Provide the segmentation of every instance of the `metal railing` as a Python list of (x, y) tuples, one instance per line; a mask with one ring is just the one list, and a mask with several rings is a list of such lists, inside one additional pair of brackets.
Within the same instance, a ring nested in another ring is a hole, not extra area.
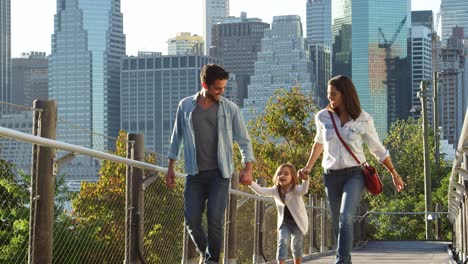
[(465, 117), (459, 140), (457, 147), (450, 177), (448, 196), (448, 207), (449, 214), (448, 216), (453, 225), (453, 240), (452, 249), (461, 262), (459, 263), (465, 263), (468, 259), (468, 238), (467, 234), (468, 230), (468, 208), (467, 204), (468, 200), (468, 196), (467, 192), (468, 188), (468, 109), (465, 114)]
[[(145, 160), (136, 160), (134, 155), (136, 141), (126, 140), (127, 152), (126, 157), (38, 136), (0, 126), (0, 136), (34, 145), (106, 161), (116, 176), (91, 182), (82, 183), (83, 187), (78, 192), (56, 191), (53, 240), (53, 263), (118, 263), (124, 261), (129, 262), (125, 250), (129, 248), (131, 232), (126, 229), (143, 224), (135, 229), (143, 234), (135, 236), (142, 241), (135, 244), (143, 248), (136, 258), (142, 263), (178, 263), (182, 258), (184, 263), (194, 262), (193, 246), (189, 240), (184, 238), (183, 213), (183, 186), (184, 174), (177, 173), (177, 186), (174, 191), (165, 187), (163, 175), (168, 170), (162, 166), (167, 158), (147, 150)], [(257, 196), (246, 187), (237, 187), (233, 184), (230, 200), (235, 202), (228, 211), (226, 225), (226, 246), (224, 263), (230, 263), (228, 257), (235, 256), (237, 263), (258, 263), (274, 261), (276, 249), (276, 211), (273, 200)], [(326, 253), (334, 248), (329, 213), (324, 200), (319, 200), (310, 194), (305, 200), (311, 228), (304, 238), (304, 252), (308, 254)], [(22, 210), (28, 212), (30, 205), (28, 199), (17, 207), (5, 203), (15, 201), (4, 190), (0, 184), (0, 198), (4, 198), (1, 209), (0, 236), (1, 261), (12, 263), (25, 263), (27, 259), (27, 244), (16, 245), (10, 241), (2, 241), (2, 235), (13, 227), (27, 235), (28, 222), (15, 221), (6, 217), (7, 213), (14, 215)], [(466, 255), (466, 237), (460, 235), (466, 232), (466, 213), (462, 203), (459, 215), (453, 215), (455, 207), (451, 206), (450, 219), (455, 220), (454, 225), (455, 230), (454, 243), (459, 251)], [(368, 212), (366, 208), (360, 207), (357, 213), (354, 244), (358, 246), (368, 239), (369, 229), (374, 225), (365, 220), (378, 212)], [(135, 167), (145, 171), (140, 183), (135, 190), (130, 191), (142, 195), (141, 208), (131, 203), (127, 186), (134, 176), (128, 174), (125, 180), (125, 166), (132, 171)], [(466, 195), (452, 179), (449, 200), (460, 196), (466, 201)], [(29, 194), (27, 182), (23, 185), (17, 184), (24, 196)], [(15, 251), (25, 252), (20, 256), (9, 257), (5, 252)], [(459, 177), (464, 177), (464, 171), (458, 164), (455, 171)], [(238, 228), (230, 229), (233, 221)], [(466, 140), (466, 121), (463, 132)], [(229, 241), (234, 233), (236, 240)], [(31, 197), (33, 201), (42, 197)], [(398, 214), (386, 212), (381, 214)], [(11, 209), (6, 212), (3, 208)], [(230, 249), (236, 250), (231, 254)]]
[[(117, 263), (127, 259), (123, 249), (127, 247), (129, 233), (123, 229), (127, 226), (132, 226), (144, 222), (143, 252), (139, 252), (141, 262), (156, 263), (179, 262), (182, 257), (183, 247), (183, 215), (182, 182), (185, 175), (177, 173), (178, 188), (174, 191), (167, 189), (160, 174), (166, 173), (166, 168), (154, 164), (162, 161), (166, 157), (155, 157), (156, 153), (146, 153), (152, 158), (153, 164), (130, 158), (134, 154), (125, 157), (51, 139), (0, 126), (0, 137), (19, 142), (27, 142), (37, 154), (51, 148), (53, 157), (58, 150), (66, 154), (54, 162), (61, 162), (66, 155), (74, 157), (79, 155), (107, 161), (118, 176), (122, 174), (121, 167), (136, 168), (146, 171), (142, 184), (137, 189), (144, 194), (144, 209), (140, 210), (134, 207), (128, 207), (128, 191), (118, 189), (122, 177), (110, 178), (103, 182), (102, 177), (95, 182), (82, 182), (79, 191), (56, 190), (51, 205), (54, 216), (47, 220), (53, 227), (53, 231), (47, 234), (31, 232), (37, 239), (44, 239), (43, 235), (48, 236), (47, 241), (54, 241), (50, 253), (30, 250), (39, 243), (31, 242), (29, 252), (34, 252), (34, 258), (29, 257), (29, 263), (38, 263), (43, 254), (52, 254), (52, 263)], [(235, 240), (237, 250), (234, 255), (239, 255), (237, 263), (251, 263), (254, 249), (259, 240), (253, 240), (253, 234), (249, 228), (252, 224), (255, 201), (264, 201), (265, 221), (262, 225), (262, 246), (259, 252), (268, 260), (273, 260), (276, 247), (276, 211), (271, 200), (240, 190), (230, 189), (231, 194), (241, 201), (235, 220), (239, 226), (239, 239)], [(329, 237), (331, 232), (320, 226), (329, 226), (326, 210), (313, 205), (308, 207), (311, 217), (320, 219), (311, 232), (312, 239), (306, 238), (312, 245), (305, 244), (311, 252), (329, 248), (331, 244)], [(24, 263), (28, 260), (27, 245), (28, 223), (25, 222), (22, 229), (16, 226), (16, 230), (22, 230), (26, 236), (22, 243), (23, 247), (20, 256), (7, 256), (8, 251), (18, 251), (18, 246), (10, 241), (1, 241), (2, 259), (9, 263)], [(57, 168), (48, 175), (39, 173), (41, 165), (33, 160), (33, 171), (37, 179), (35, 186), (43, 186), (43, 179), (57, 177)], [(7, 225), (13, 226), (22, 223), (9, 220), (3, 216), (11, 212), (2, 210), (2, 233)], [(31, 192), (31, 201), (36, 204), (46, 198), (41, 192)], [(19, 205), (27, 213), (30, 208), (29, 200), (26, 196)], [(31, 214), (35, 222), (42, 224), (42, 214)], [(28, 186), (18, 185), (24, 195), (29, 196)], [(133, 153), (133, 142), (127, 141), (127, 153)], [(126, 212), (126, 203), (128, 210), (138, 211), (138, 219)], [(63, 182), (57, 179), (57, 187), (63, 188)], [(2, 198), (9, 202), (13, 200), (2, 194)], [(7, 207), (14, 210), (13, 206), (2, 204), (2, 209)], [(327, 238), (323, 233), (318, 234), (317, 230), (323, 232), (327, 231)], [(127, 223), (133, 217), (133, 223)], [(26, 215), (22, 219), (29, 219)]]

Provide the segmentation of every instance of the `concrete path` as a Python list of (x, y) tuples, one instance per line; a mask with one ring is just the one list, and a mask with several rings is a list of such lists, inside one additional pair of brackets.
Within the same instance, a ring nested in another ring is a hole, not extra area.
[[(366, 246), (352, 251), (352, 260), (353, 264), (376, 264), (416, 264), (445, 264), (449, 263), (449, 256), (447, 247), (451, 242), (429, 241), (369, 241)], [(325, 256), (311, 256), (305, 257), (303, 263), (318, 264), (334, 264), (334, 252), (333, 255)]]

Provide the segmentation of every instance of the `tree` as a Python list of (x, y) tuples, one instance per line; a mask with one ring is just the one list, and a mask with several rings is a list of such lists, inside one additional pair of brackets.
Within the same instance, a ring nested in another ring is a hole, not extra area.
[[(22, 173), (17, 172), (15, 166), (4, 160), (0, 159), (0, 234), (0, 262), (13, 262), (18, 263), (27, 261), (27, 253), (29, 237), (29, 207), (28, 176)], [(19, 173), (18, 177), (15, 176), (15, 172)]]
[[(70, 216), (65, 215), (61, 220), (62, 225), (60, 226), (64, 239), (54, 250), (61, 253), (69, 263), (116, 263), (124, 261), (125, 241), (125, 215), (126, 165), (109, 161), (103, 161), (99, 173), (101, 178), (96, 182), (83, 183), (79, 192), (72, 201), (72, 211)], [(145, 172), (145, 178), (152, 176), (156, 177), (154, 182), (144, 190), (145, 194), (144, 203), (144, 227), (145, 235), (144, 240), (145, 258), (148, 263), (173, 263), (180, 262), (182, 249), (183, 235), (183, 184), (178, 184), (175, 190), (170, 190), (165, 186), (164, 179), (159, 173)], [(127, 149), (126, 144), (127, 133), (120, 130), (116, 145), (115, 155), (125, 157)], [(146, 153), (145, 163), (155, 164), (157, 157), (153, 154)], [(53, 259), (61, 259), (55, 255)]]
[[(299, 87), (294, 87), (289, 90), (283, 89), (278, 89), (269, 100), (263, 114), (250, 121), (248, 125), (255, 156), (254, 178), (264, 178), (268, 186), (273, 186), (273, 176), (277, 167), (281, 164), (287, 162), (295, 165), (297, 169), (302, 168), (307, 162), (316, 131), (314, 117), (318, 110), (311, 96), (303, 93)], [(237, 226), (243, 227), (237, 229), (238, 242), (237, 247), (237, 260), (241, 263), (248, 263), (251, 259), (253, 248), (253, 228), (254, 223), (253, 200), (250, 200), (239, 209), (237, 217)], [(322, 183), (322, 171), (319, 160), (311, 173), (310, 190), (315, 194), (322, 198), (324, 194)], [(276, 237), (276, 227), (265, 230), (267, 238)], [(266, 256), (274, 256), (275, 247), (266, 248)], [(235, 164), (240, 164), (239, 153)], [(241, 186), (242, 191), (248, 189)]]
[[(379, 196), (373, 196), (367, 195), (367, 201), (369, 202), (371, 211), (382, 212), (423, 212), (425, 208), (424, 197), (424, 175), (422, 131), (421, 121), (413, 118), (405, 120), (399, 120), (392, 125), (388, 135), (383, 144), (389, 149), (394, 165), (398, 170), (406, 184), (404, 192), (398, 193), (394, 188), (391, 178), (382, 165), (376, 163), (375, 159), (369, 159), (377, 168), (380, 173), (384, 186), (384, 193)], [(374, 238), (381, 239), (425, 239), (424, 215), (409, 215), (405, 216), (399, 215), (379, 215), (371, 218), (371, 222), (375, 227)], [(430, 150), (430, 156), (433, 205), (440, 203), (444, 205), (444, 210), (447, 210), (446, 200), (448, 187), (448, 178), (450, 171), (450, 165), (441, 157), (439, 168), (436, 168), (435, 155), (434, 133), (429, 133)], [(450, 226), (446, 218), (442, 216), (444, 220), (443, 221), (444, 234), (451, 234)], [(372, 155), (367, 151), (366, 157), (370, 157)]]
[[(309, 95), (302, 93), (299, 87), (294, 87), (289, 90), (283, 89), (278, 89), (269, 100), (265, 109), (265, 113), (260, 116), (249, 123), (251, 137), (256, 160), (254, 173), (257, 177), (261, 177), (266, 179), (270, 186), (272, 183), (272, 176), (279, 165), (288, 162), (296, 166), (297, 169), (302, 168), (307, 162), (316, 132), (314, 119), (314, 115), (318, 112), (318, 108), (313, 101), (313, 98)], [(312, 177), (310, 185), (312, 192), (323, 196), (322, 180), (321, 177)], [(321, 175), (321, 170), (320, 166), (315, 166), (311, 175)]]

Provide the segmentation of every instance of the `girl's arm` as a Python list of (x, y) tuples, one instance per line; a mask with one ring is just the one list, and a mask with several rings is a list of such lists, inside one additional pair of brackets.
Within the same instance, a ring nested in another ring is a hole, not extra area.
[(249, 186), (253, 191), (259, 195), (269, 197), (274, 197), (274, 195), (276, 191), (276, 189), (268, 187), (262, 187), (258, 185), (255, 181), (252, 181), (252, 182)]
[(297, 194), (303, 196), (301, 195), (305, 195), (308, 191), (308, 189), (310, 181), (308, 176), (307, 179), (304, 180), (303, 178), (302, 183), (303, 184), (296, 186), (296, 190)]

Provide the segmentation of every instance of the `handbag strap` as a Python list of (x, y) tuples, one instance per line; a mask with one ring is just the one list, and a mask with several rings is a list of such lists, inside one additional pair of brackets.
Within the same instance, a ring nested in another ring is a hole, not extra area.
[(339, 139), (343, 145), (352, 156), (358, 164), (358, 165), (362, 165), (361, 164), (359, 160), (352, 151), (346, 143), (342, 138), (340, 134), (336, 125), (336, 123), (333, 115), (331, 111), (328, 111), (329, 114), (331, 118), (334, 128), (335, 131)]

